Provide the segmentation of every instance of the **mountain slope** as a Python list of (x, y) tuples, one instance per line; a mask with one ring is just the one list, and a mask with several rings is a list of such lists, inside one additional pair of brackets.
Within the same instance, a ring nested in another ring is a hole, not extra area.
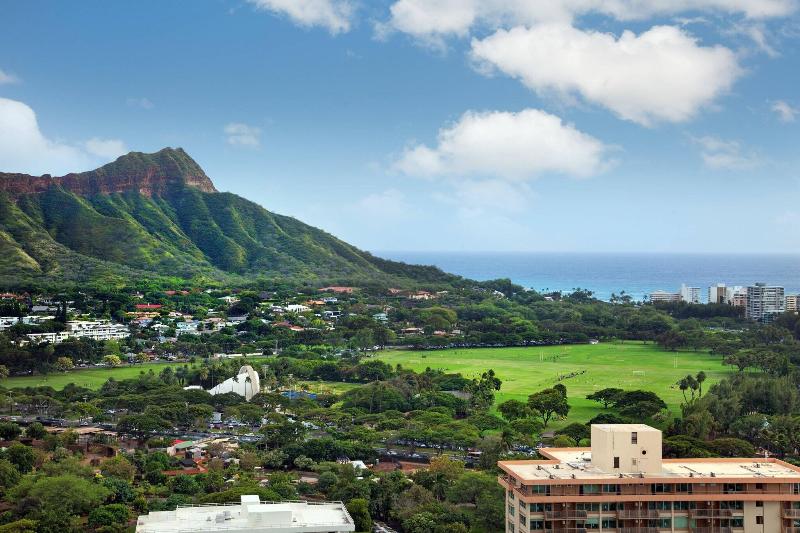
[(233, 276), (286, 276), (323, 279), (342, 279), (364, 277), (438, 282), (454, 279), (437, 269), (387, 261), (360, 250), (323, 231), (292, 218), (271, 213), (260, 206), (234, 194), (218, 192), (203, 170), (181, 149), (165, 149), (153, 154), (131, 153), (97, 170), (53, 178), (0, 173), (0, 284), (7, 286), (31, 280), (64, 281), (85, 281), (111, 272), (122, 277), (157, 276), (188, 278), (201, 275), (222, 279)]

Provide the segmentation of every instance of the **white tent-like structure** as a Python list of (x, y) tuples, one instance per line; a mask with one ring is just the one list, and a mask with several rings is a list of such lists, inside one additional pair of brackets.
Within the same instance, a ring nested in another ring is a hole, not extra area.
[(254, 396), (260, 392), (260, 381), (258, 373), (249, 365), (245, 365), (240, 368), (237, 375), (220, 383), (208, 391), (212, 395), (228, 393), (233, 392), (242, 396), (248, 401)]

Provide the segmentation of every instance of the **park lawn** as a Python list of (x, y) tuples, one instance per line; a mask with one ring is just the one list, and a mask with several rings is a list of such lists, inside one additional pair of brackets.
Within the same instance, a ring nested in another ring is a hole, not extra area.
[[(46, 375), (14, 376), (0, 382), (6, 388), (22, 388), (27, 387), (50, 386), (57, 390), (62, 389), (70, 383), (91, 389), (98, 389), (111, 377), (117, 380), (136, 378), (142, 372), (147, 372), (151, 370), (157, 374), (167, 367), (177, 368), (186, 365), (191, 369), (197, 367), (200, 363), (166, 362), (126, 365), (112, 368), (104, 367), (85, 368), (77, 369), (64, 373), (53, 373)], [(259, 363), (268, 359), (266, 358), (248, 359), (249, 364)]]
[[(496, 395), (496, 404), (511, 398), (525, 402), (530, 394), (559, 383), (566, 385), (571, 408), (568, 419), (550, 424), (555, 428), (574, 422), (585, 422), (602, 412), (602, 405), (584, 398), (588, 394), (607, 387), (650, 390), (663, 398), (674, 415), (679, 416), (683, 395), (675, 383), (683, 377), (703, 370), (707, 375), (704, 391), (734, 369), (721, 363), (721, 357), (693, 351), (665, 352), (654, 344), (635, 342), (590, 345), (432, 350), (428, 351), (392, 350), (374, 356), (392, 365), (398, 364), (416, 371), (422, 371), (427, 367), (453, 373), (457, 372), (468, 378), (478, 377), (490, 367), (503, 382), (501, 389)], [(559, 381), (557, 376), (585, 372)]]

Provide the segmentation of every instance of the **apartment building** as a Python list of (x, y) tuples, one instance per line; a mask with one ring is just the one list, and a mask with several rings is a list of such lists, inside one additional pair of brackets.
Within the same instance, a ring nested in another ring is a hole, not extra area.
[(678, 302), (682, 300), (682, 297), (680, 293), (671, 293), (661, 290), (656, 290), (658, 291), (651, 292), (649, 296), (651, 302), (655, 303), (662, 302)]
[(128, 327), (122, 324), (113, 323), (109, 321), (99, 320), (101, 321), (71, 321), (67, 322), (65, 331), (54, 333), (44, 333), (28, 334), (27, 337), (32, 342), (58, 344), (71, 337), (86, 338), (92, 339), (98, 341), (119, 340), (130, 336), (130, 332)]
[(701, 291), (700, 287), (690, 287), (683, 284), (680, 290), (681, 300), (688, 303), (698, 304), (701, 303), (700, 296)]
[(539, 450), (546, 460), (499, 461), (498, 465), (503, 472), (498, 481), (506, 490), (506, 533), (535, 533), (539, 531), (581, 533), (589, 531), (631, 533), (800, 533), (800, 468), (776, 459), (752, 458), (714, 458), (662, 459), (662, 436), (659, 430), (643, 424), (598, 424), (591, 427), (591, 448), (552, 448)]
[(747, 287), (746, 317), (757, 321), (766, 323), (771, 322), (776, 315), (782, 314), (785, 310), (784, 288), (776, 286), (768, 286), (763, 283), (756, 283), (755, 285)]
[(796, 312), (800, 311), (800, 307), (797, 306), (800, 302), (800, 295), (785, 295), (785, 312)]

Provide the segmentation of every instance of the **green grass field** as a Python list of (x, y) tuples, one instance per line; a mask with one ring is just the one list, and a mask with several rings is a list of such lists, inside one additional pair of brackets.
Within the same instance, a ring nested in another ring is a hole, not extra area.
[(149, 363), (145, 364), (112, 368), (105, 368), (101, 367), (75, 370), (65, 373), (53, 373), (45, 376), (39, 375), (11, 377), (0, 383), (7, 388), (15, 388), (45, 386), (50, 386), (57, 390), (61, 389), (69, 383), (92, 389), (98, 389), (111, 377), (118, 380), (134, 378), (142, 371), (146, 372), (150, 370), (158, 374), (166, 366), (179, 367), (184, 363)]
[(497, 403), (513, 398), (525, 402), (529, 394), (559, 383), (557, 376), (585, 370), (583, 374), (559, 381), (567, 387), (571, 409), (568, 420), (551, 424), (556, 427), (573, 422), (584, 422), (603, 411), (598, 403), (585, 399), (586, 395), (603, 388), (640, 389), (653, 391), (663, 398), (673, 413), (679, 416), (682, 394), (675, 384), (681, 377), (704, 370), (708, 376), (704, 390), (735, 369), (722, 365), (720, 356), (712, 356), (704, 352), (665, 352), (653, 344), (627, 342), (586, 345), (511, 348), (461, 349), (434, 351), (387, 351), (375, 357), (393, 365), (398, 364), (422, 372), (426, 367), (460, 373), (466, 377), (477, 377), (491, 367), (503, 382), (501, 390), (495, 395)]

